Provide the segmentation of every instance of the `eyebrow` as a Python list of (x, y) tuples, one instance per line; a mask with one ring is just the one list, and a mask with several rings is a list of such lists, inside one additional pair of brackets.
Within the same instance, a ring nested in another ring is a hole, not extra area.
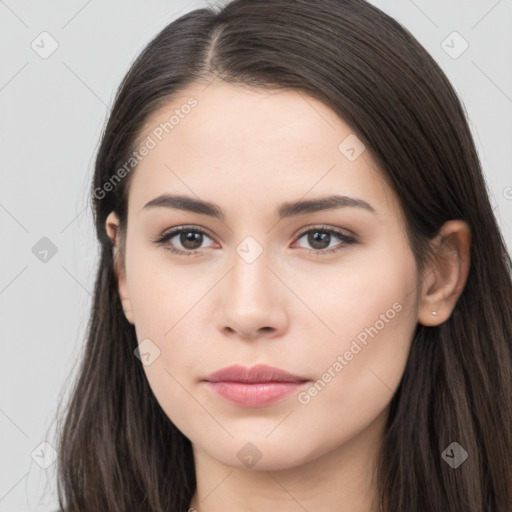
[[(363, 200), (342, 195), (332, 195), (326, 197), (309, 200), (300, 200), (281, 204), (277, 210), (277, 214), (280, 219), (322, 211), (338, 209), (346, 207), (354, 207), (364, 209), (375, 214), (375, 210), (370, 204)], [(225, 214), (219, 206), (213, 203), (181, 195), (162, 194), (148, 202), (141, 210), (159, 207), (172, 208), (209, 216), (223, 220), (225, 219)]]

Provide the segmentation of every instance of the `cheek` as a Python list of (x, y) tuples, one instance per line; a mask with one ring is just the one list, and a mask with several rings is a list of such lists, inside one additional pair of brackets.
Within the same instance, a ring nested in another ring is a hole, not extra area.
[(158, 403), (178, 429), (188, 432), (195, 418), (201, 417), (204, 413), (194, 396), (194, 389), (191, 381), (192, 377), (197, 375), (197, 361), (205, 355), (201, 350), (205, 332), (200, 332), (202, 323), (197, 321), (197, 314), (201, 305), (200, 299), (206, 292), (203, 286), (194, 283), (169, 265), (162, 268), (154, 267), (151, 272), (140, 272), (132, 281), (133, 297), (132, 302), (138, 343), (149, 343), (145, 340), (151, 340), (149, 347), (154, 353), (151, 364), (143, 366), (149, 384)]
[(151, 364), (144, 366), (145, 373), (155, 396), (165, 411), (173, 411), (173, 422), (177, 413), (177, 425), (181, 416), (199, 413), (193, 408), (198, 405), (185, 390), (190, 387), (190, 377), (197, 375), (197, 361), (204, 356), (204, 322), (198, 321), (198, 315), (203, 314), (201, 308), (205, 305), (204, 296), (219, 278), (212, 276), (204, 275), (200, 277), (191, 267), (174, 265), (158, 252), (152, 249), (145, 251), (132, 251), (127, 274), (129, 293), (135, 321), (135, 327), (138, 343), (145, 343), (151, 354)]
[(312, 278), (311, 270), (291, 273), (285, 278), (294, 284), (294, 291), (303, 301), (314, 315), (309, 315), (301, 321), (309, 332), (313, 325), (326, 342), (315, 345), (320, 348), (330, 346), (340, 349), (351, 340), (358, 337), (364, 342), (366, 329), (376, 325), (380, 338), (385, 338), (380, 333), (387, 332), (387, 336), (397, 335), (396, 330), (405, 323), (406, 331), (410, 328), (416, 302), (418, 285), (415, 262), (412, 253), (397, 240), (396, 243), (381, 241), (375, 244), (369, 249), (358, 249), (349, 253), (336, 264), (316, 267)]
[(133, 247), (127, 267), (127, 277), (128, 289), (136, 326), (141, 335), (164, 340), (171, 338), (175, 330), (180, 328), (181, 324), (194, 309), (200, 300), (215, 283), (215, 275), (209, 276), (208, 272), (199, 274), (194, 265), (180, 265), (162, 248), (142, 247), (142, 241), (138, 247)]
[(378, 263), (373, 257), (373, 262), (362, 257), (344, 270), (323, 289), (328, 291), (316, 301), (318, 314), (336, 334), (326, 332), (323, 337), (324, 343), (315, 344), (315, 350), (309, 353), (309, 367), (319, 378), (298, 399), (301, 404), (318, 414), (328, 409), (332, 420), (341, 426), (348, 425), (347, 416), (363, 425), (371, 421), (388, 405), (402, 378), (417, 320), (417, 286), (416, 267), (412, 255), (406, 252), (398, 253), (390, 250), (380, 252)]

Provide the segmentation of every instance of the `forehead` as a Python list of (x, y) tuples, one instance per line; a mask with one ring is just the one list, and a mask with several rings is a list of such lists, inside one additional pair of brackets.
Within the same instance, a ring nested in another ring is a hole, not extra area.
[[(288, 90), (270, 91), (238, 86), (221, 82), (208, 84), (194, 84), (182, 91), (148, 118), (138, 137), (139, 145), (150, 148), (137, 166), (130, 188), (130, 202), (138, 210), (148, 201), (163, 193), (184, 193), (222, 203), (227, 201), (239, 207), (239, 200), (253, 207), (271, 201), (292, 201), (304, 196), (311, 197), (335, 193), (371, 200), (377, 210), (399, 212), (396, 197), (382, 178), (369, 148), (365, 148), (355, 135), (354, 130), (322, 102), (299, 91)], [(347, 148), (355, 150), (347, 154)]]

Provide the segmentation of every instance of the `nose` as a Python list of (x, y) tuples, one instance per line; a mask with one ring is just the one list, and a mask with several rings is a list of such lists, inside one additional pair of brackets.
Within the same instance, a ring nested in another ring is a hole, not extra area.
[(288, 318), (285, 308), (286, 298), (283, 294), (286, 288), (269, 267), (267, 260), (263, 254), (250, 264), (237, 254), (233, 259), (233, 267), (226, 278), (220, 291), (223, 297), (220, 302), (221, 306), (217, 316), (218, 327), (225, 336), (237, 337), (251, 340), (262, 337), (273, 338), (280, 336), (287, 328)]

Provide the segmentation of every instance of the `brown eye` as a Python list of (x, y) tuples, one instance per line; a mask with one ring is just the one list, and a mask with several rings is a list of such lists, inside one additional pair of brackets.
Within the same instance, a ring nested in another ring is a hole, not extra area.
[(197, 228), (191, 227), (182, 227), (163, 234), (163, 235), (155, 240), (156, 244), (163, 245), (165, 249), (177, 254), (190, 256), (195, 255), (202, 251), (202, 247), (205, 237), (210, 238), (205, 232)]
[[(356, 239), (352, 236), (347, 235), (339, 231), (322, 227), (318, 227), (303, 231), (297, 240), (306, 239), (306, 243), (311, 247), (310, 252), (319, 255), (332, 253), (342, 249), (347, 245), (354, 243), (356, 243)], [(330, 244), (334, 241), (338, 240), (338, 243)]]
[(199, 248), (202, 244), (204, 235), (202, 233), (186, 230), (177, 235), (179, 237), (179, 241), (184, 248), (191, 250), (195, 250)]

